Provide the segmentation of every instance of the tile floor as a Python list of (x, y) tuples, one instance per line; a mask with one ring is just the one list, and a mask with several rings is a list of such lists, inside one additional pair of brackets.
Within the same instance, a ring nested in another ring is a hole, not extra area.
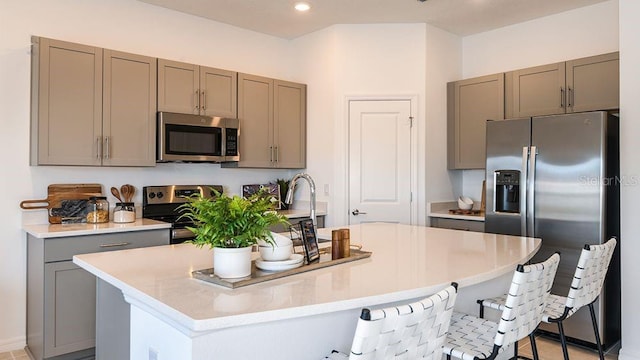
[[(554, 360), (563, 358), (561, 347), (559, 342), (539, 335), (536, 339), (540, 360)], [(598, 360), (598, 355), (597, 351), (572, 345), (569, 345), (569, 355), (571, 360)], [(18, 350), (9, 352), (0, 353), (0, 360), (29, 360), (28, 356), (24, 350)], [(519, 342), (519, 355), (532, 358), (531, 349), (529, 340)], [(609, 350), (605, 356), (606, 360), (618, 360), (618, 347), (615, 346)]]
[(23, 350), (15, 350), (8, 352), (0, 353), (0, 360), (28, 360), (30, 359), (26, 352)]
[[(559, 341), (554, 340), (543, 336), (536, 336), (536, 343), (540, 360), (562, 360), (563, 356), (562, 349)], [(570, 360), (598, 360), (599, 358), (597, 350), (594, 350), (569, 344), (568, 350)], [(532, 353), (529, 339), (519, 342), (518, 354), (532, 359)], [(614, 346), (605, 353), (605, 360), (617, 360), (618, 356), (619, 346)]]

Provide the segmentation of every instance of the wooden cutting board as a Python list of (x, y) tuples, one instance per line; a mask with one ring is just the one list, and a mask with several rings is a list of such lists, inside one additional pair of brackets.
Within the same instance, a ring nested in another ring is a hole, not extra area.
[(47, 209), (49, 213), (48, 221), (52, 224), (58, 224), (62, 222), (64, 218), (69, 218), (81, 215), (86, 205), (86, 201), (92, 196), (98, 196), (102, 195), (102, 184), (52, 184), (48, 186), (48, 194), (46, 199), (36, 200), (25, 200), (20, 203), (20, 207), (27, 210), (36, 209)]

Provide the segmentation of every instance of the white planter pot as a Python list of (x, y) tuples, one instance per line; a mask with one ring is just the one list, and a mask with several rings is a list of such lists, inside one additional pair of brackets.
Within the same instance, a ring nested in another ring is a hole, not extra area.
[(252, 246), (241, 248), (213, 248), (213, 264), (214, 274), (222, 278), (239, 278), (251, 276), (251, 252)]

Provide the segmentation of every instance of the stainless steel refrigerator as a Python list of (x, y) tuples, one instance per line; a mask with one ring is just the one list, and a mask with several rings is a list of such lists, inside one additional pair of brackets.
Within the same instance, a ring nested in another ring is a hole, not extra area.
[[(486, 203), (485, 232), (536, 237), (542, 238), (542, 246), (531, 262), (541, 261), (557, 251), (562, 255), (552, 292), (566, 297), (581, 250), (585, 244), (601, 244), (614, 235), (619, 241), (609, 268), (602, 293), (595, 306), (601, 339), (606, 348), (620, 340), (620, 270), (619, 255), (621, 244), (619, 236), (619, 187), (622, 180), (619, 173), (619, 123), (617, 115), (605, 112), (580, 113), (487, 122), (486, 191)], [(586, 308), (580, 310), (564, 323), (565, 332), (571, 342), (596, 347), (589, 312)], [(557, 334), (557, 326), (553, 324), (542, 324), (540, 330)]]

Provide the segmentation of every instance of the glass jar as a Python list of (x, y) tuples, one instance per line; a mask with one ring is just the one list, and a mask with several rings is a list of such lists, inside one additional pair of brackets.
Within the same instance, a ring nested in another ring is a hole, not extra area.
[(109, 204), (105, 197), (93, 196), (95, 197), (90, 197), (87, 203), (87, 218), (86, 216), (87, 223), (105, 223), (109, 221)]
[(134, 222), (136, 217), (134, 203), (130, 202), (124, 202), (122, 203), (115, 203), (116, 207), (114, 208), (113, 219), (113, 223), (127, 223)]

